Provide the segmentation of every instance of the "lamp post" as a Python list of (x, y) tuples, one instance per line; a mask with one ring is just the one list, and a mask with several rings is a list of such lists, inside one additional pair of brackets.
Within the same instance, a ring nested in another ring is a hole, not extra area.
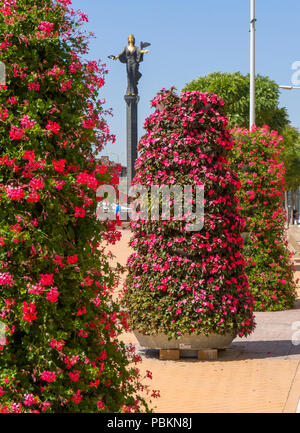
[(294, 86), (282, 85), (277, 86), (281, 89), (288, 90), (292, 90), (297, 89), (295, 90), (300, 90), (300, 87)]
[(250, 34), (251, 34), (250, 39), (250, 116), (249, 129), (251, 130), (252, 126), (255, 125), (255, 24), (256, 20), (255, 15), (255, 0), (251, 0), (251, 9)]

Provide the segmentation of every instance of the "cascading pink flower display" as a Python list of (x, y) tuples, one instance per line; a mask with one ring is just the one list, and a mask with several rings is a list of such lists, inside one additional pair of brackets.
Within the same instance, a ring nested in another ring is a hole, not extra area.
[(124, 313), (112, 298), (112, 292), (117, 283), (115, 272), (109, 266), (102, 241), (116, 242), (120, 235), (114, 222), (101, 222), (95, 217), (99, 199), (96, 193), (101, 184), (118, 184), (118, 171), (105, 166), (97, 160), (97, 155), (106, 144), (115, 140), (105, 121), (105, 111), (99, 96), (107, 70), (100, 62), (84, 60), (88, 47), (88, 38), (80, 28), (87, 16), (70, 8), (70, 0), (1, 0), (0, 5), (0, 56), (6, 67), (6, 83), (0, 86), (0, 302), (0, 315), (5, 324), (5, 344), (0, 344), (0, 412), (121, 412), (125, 406), (131, 412), (148, 411), (148, 406), (140, 391), (144, 386), (135, 364), (140, 360), (118, 340), (120, 333), (129, 328)]
[[(146, 334), (164, 333), (171, 337), (194, 333), (207, 335), (211, 333), (223, 334), (230, 333), (241, 336), (250, 334), (254, 328), (253, 300), (245, 273), (245, 261), (241, 251), (243, 243), (241, 233), (244, 228), (244, 221), (239, 212), (236, 194), (241, 185), (237, 177), (229, 167), (228, 159), (234, 144), (227, 126), (228, 122), (223, 113), (224, 103), (217, 95), (197, 92), (184, 92), (179, 96), (173, 90), (161, 90), (151, 103), (156, 110), (145, 120), (146, 133), (139, 142), (140, 155), (136, 163), (136, 174), (133, 185), (142, 185), (148, 188), (155, 185), (199, 186), (204, 188), (204, 225), (201, 231), (189, 231), (185, 220), (181, 221), (175, 218), (174, 211), (168, 221), (160, 217), (157, 221), (141, 219), (131, 223), (133, 238), (131, 242), (134, 252), (128, 260), (128, 275), (124, 289), (123, 304), (129, 312), (129, 322), (132, 328)], [(175, 199), (170, 197), (171, 208)]]
[(238, 172), (241, 183), (241, 187), (238, 193), (242, 214), (246, 222), (245, 232), (249, 234), (243, 250), (246, 260), (246, 272), (249, 282), (251, 292), (255, 299), (255, 311), (274, 311), (292, 308), (296, 299), (296, 282), (294, 278), (294, 266), (291, 259), (292, 255), (289, 251), (285, 231), (286, 213), (284, 208), (285, 174), (285, 167), (280, 157), (284, 146), (283, 139), (277, 131), (273, 131), (266, 125), (261, 128), (254, 128), (250, 131), (244, 128), (236, 128), (232, 132), (236, 145), (233, 150), (233, 154), (231, 158), (232, 165)]

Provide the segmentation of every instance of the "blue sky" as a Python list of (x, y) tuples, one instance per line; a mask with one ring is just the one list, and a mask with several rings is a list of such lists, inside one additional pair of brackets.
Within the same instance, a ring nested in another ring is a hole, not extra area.
[[(140, 66), (140, 70), (143, 75), (139, 84), (140, 101), (139, 106), (139, 137), (143, 134), (142, 126), (145, 118), (151, 113), (150, 101), (162, 87), (170, 88), (173, 84), (179, 91), (188, 82), (198, 76), (216, 71), (248, 73), (250, 44), (249, 31), (250, 0), (105, 0), (73, 0), (72, 7), (83, 11), (89, 15), (89, 23), (85, 25), (86, 30), (95, 32), (96, 39), (92, 39), (88, 59), (100, 59), (107, 64), (110, 73), (106, 78), (106, 85), (101, 90), (101, 98), (106, 98), (106, 107), (113, 109), (114, 117), (107, 119), (111, 130), (117, 137), (115, 145), (109, 144), (103, 153), (122, 163), (126, 163), (126, 109), (123, 97), (126, 91), (126, 72), (124, 64), (107, 59), (110, 54), (118, 54), (127, 43), (128, 33), (134, 33), (137, 45), (142, 41), (151, 42), (150, 53), (144, 56), (144, 61)], [(300, 0), (256, 0), (257, 29), (256, 36), (256, 72), (270, 77), (278, 83), (291, 85), (292, 69), (293, 62), (300, 61)], [(300, 90), (281, 91), (281, 105), (286, 106), (293, 126), (300, 128)]]

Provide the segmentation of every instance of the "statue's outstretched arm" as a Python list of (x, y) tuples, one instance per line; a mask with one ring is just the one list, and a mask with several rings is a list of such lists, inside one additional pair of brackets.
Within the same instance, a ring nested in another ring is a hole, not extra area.
[(120, 57), (120, 55), (114, 56), (115, 55), (112, 55), (108, 56), (109, 59), (116, 60)]
[(112, 55), (111, 55), (107, 57), (113, 60), (115, 60), (119, 59), (122, 63), (126, 63), (127, 59), (126, 61), (126, 56), (125, 47), (122, 52), (116, 56)]

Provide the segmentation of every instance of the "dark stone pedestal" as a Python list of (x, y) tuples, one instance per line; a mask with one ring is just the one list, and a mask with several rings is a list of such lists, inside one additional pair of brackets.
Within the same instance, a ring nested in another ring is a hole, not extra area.
[(137, 126), (137, 105), (140, 99), (138, 95), (125, 95), (124, 98), (126, 102), (127, 110), (127, 192), (130, 187), (131, 182), (135, 175), (134, 165), (137, 158), (138, 129)]

